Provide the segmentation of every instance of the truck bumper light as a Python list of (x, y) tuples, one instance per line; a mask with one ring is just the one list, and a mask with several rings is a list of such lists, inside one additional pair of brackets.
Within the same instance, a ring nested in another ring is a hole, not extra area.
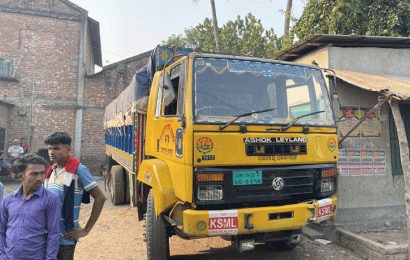
[(252, 250), (255, 248), (255, 240), (253, 239), (247, 239), (245, 240), (240, 240), (239, 245), (239, 250), (240, 252)]
[(202, 186), (198, 186), (197, 194), (198, 200), (203, 201), (213, 201), (222, 200), (223, 198), (223, 186), (221, 185), (200, 185)]
[(197, 224), (197, 229), (201, 231), (205, 229), (206, 229), (207, 225), (206, 222), (202, 221), (199, 221)]
[(321, 184), (321, 190), (322, 194), (324, 192), (334, 191), (335, 186), (334, 184), (334, 180), (332, 179), (322, 179)]

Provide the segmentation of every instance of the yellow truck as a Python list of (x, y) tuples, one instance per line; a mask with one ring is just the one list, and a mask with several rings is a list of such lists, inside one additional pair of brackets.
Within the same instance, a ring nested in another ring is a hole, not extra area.
[[(152, 53), (149, 65), (137, 72), (133, 79), (138, 84), (132, 84), (106, 108), (106, 153), (109, 158), (111, 199), (114, 204), (129, 203), (138, 208), (139, 220), (146, 219), (146, 236), (148, 259), (169, 259), (169, 237), (176, 235), (183, 239), (191, 239), (220, 236), (231, 241), (241, 251), (252, 250), (257, 242), (271, 244), (282, 241), (284, 247), (291, 249), (301, 241), (301, 228), (310, 223), (319, 223), (335, 216), (337, 207), (336, 189), (337, 185), (337, 132), (328, 89), (322, 72), (318, 67), (251, 57), (204, 53), (191, 50), (159, 46)], [(149, 88), (145, 101), (138, 96), (139, 81)], [(147, 76), (147, 80), (138, 80), (139, 74)]]

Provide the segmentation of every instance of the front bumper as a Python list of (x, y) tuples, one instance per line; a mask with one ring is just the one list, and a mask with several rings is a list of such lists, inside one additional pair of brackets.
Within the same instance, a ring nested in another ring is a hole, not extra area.
[(337, 201), (337, 197), (333, 196), (329, 198), (317, 201), (281, 206), (257, 208), (249, 208), (229, 210), (213, 211), (188, 209), (183, 212), (183, 229), (184, 233), (190, 236), (195, 237), (218, 236), (223, 235), (235, 235), (261, 233), (299, 229), (310, 223), (317, 223), (331, 218), (336, 215)]

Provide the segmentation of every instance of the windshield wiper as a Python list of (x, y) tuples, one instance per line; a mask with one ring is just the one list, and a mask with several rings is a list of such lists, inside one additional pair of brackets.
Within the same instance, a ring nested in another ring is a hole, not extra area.
[(285, 127), (281, 127), (281, 131), (285, 131), (295, 124), (300, 118), (316, 114), (321, 113), (326, 111), (317, 111), (315, 112), (309, 113), (295, 118), (295, 120), (294, 118), (290, 124)]
[(242, 117), (249, 116), (253, 114), (257, 114), (271, 111), (277, 109), (275, 108), (272, 108), (268, 109), (262, 110), (251, 112), (246, 113), (235, 116), (235, 119), (234, 119), (230, 121), (224, 125), (219, 127), (220, 130), (226, 129), (225, 128), (233, 123), (238, 119)]

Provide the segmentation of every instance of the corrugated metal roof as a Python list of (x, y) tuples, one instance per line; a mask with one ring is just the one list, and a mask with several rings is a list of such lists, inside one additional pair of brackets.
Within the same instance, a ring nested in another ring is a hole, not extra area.
[(342, 70), (334, 70), (336, 73), (336, 77), (348, 83), (367, 90), (386, 93), (387, 94), (393, 94), (399, 97), (404, 100), (410, 99), (410, 78), (407, 80), (399, 79), (391, 77), (384, 75), (379, 75), (362, 73), (350, 71)]
[(311, 35), (304, 40), (280, 52), (272, 58), (276, 60), (288, 61), (292, 61), (302, 56), (315, 50), (329, 45), (333, 46), (344, 47), (367, 47), (390, 48), (410, 48), (410, 38), (404, 37), (395, 37), (375, 36), (353, 35)]

